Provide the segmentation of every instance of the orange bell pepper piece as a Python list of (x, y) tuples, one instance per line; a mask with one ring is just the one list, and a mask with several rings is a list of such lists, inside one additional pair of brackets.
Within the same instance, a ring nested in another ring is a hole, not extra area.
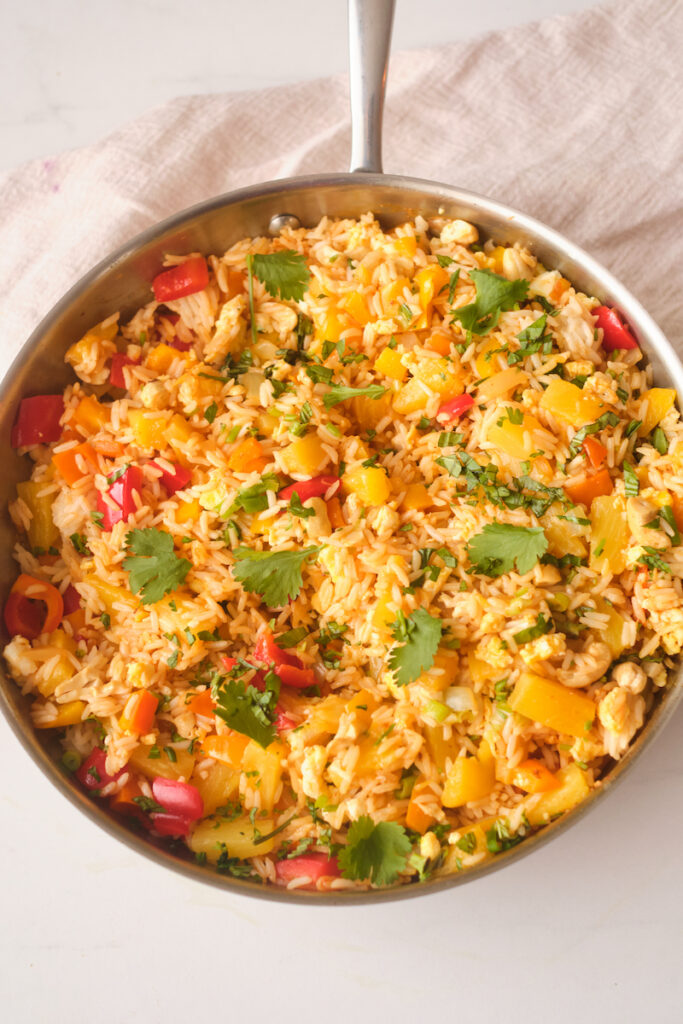
[(330, 524), (334, 530), (342, 528), (346, 525), (343, 515), (341, 502), (339, 498), (335, 496), (330, 499), (326, 502), (326, 508)]
[(82, 398), (75, 410), (71, 422), (83, 431), (87, 435), (99, 432), (110, 419), (110, 410), (101, 404), (95, 396), (91, 395)]
[(97, 453), (106, 457), (115, 458), (122, 456), (126, 450), (123, 445), (113, 440), (105, 438), (96, 438), (91, 441), (92, 446)]
[(263, 450), (259, 441), (253, 437), (247, 437), (237, 445), (228, 458), (228, 467), (235, 472), (244, 473), (258, 471), (262, 468)]
[(212, 697), (210, 688), (200, 693), (195, 694), (188, 700), (186, 700), (186, 706), (193, 714), (207, 717), (211, 716), (216, 705)]
[(612, 494), (613, 488), (613, 482), (608, 471), (605, 467), (596, 473), (576, 481), (564, 484), (564, 491), (573, 503), (584, 504), (588, 509), (596, 497)]
[[(56, 587), (49, 583), (26, 574), (21, 573), (12, 587), (4, 609), (4, 618), (8, 631), (12, 636), (21, 635), (29, 639), (35, 639), (43, 633), (49, 633), (55, 630), (63, 619), (64, 605), (62, 595)], [(45, 603), (45, 612), (36, 603), (37, 601)]]
[(509, 783), (531, 794), (545, 792), (560, 787), (560, 781), (540, 760), (528, 759), (516, 767), (511, 773)]
[(412, 791), (406, 815), (406, 823), (407, 827), (423, 835), (427, 830), (435, 821), (434, 817), (425, 812), (418, 802), (420, 796), (427, 792), (431, 792), (430, 786), (426, 783), (416, 783)]
[(425, 340), (425, 347), (440, 354), (445, 357), (450, 354), (451, 343), (451, 339), (443, 334), (435, 333)]
[(595, 438), (587, 436), (582, 443), (582, 447), (591, 464), (594, 469), (600, 469), (606, 460), (607, 456), (607, 450), (605, 446)]
[(144, 735), (151, 730), (158, 705), (158, 697), (146, 690), (138, 690), (131, 695), (119, 720), (119, 725), (124, 732), (140, 735)]
[(55, 453), (52, 460), (55, 467), (68, 484), (72, 485), (85, 476), (98, 471), (99, 467), (95, 450), (88, 441), (71, 448)]
[(137, 815), (140, 811), (139, 805), (135, 802), (135, 798), (142, 796), (142, 790), (136, 781), (130, 778), (111, 798), (110, 805), (113, 810), (122, 813), (133, 813)]

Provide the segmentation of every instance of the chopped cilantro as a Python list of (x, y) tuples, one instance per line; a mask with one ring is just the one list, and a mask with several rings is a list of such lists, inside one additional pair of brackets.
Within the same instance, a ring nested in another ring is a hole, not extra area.
[(623, 468), (625, 494), (630, 497), (634, 497), (638, 495), (640, 485), (638, 477), (633, 467), (628, 463), (624, 461)]
[(131, 530), (127, 534), (125, 540), (127, 550), (132, 553), (123, 560), (122, 566), (124, 570), (129, 572), (129, 582), (132, 591), (141, 595), (141, 604), (150, 604), (159, 601), (162, 597), (178, 588), (184, 581), (193, 564), (189, 560), (179, 557), (174, 553), (173, 539), (169, 533), (153, 528)]
[(647, 566), (650, 571), (657, 569), (670, 575), (672, 574), (672, 570), (669, 564), (661, 557), (656, 548), (651, 546), (643, 545), (643, 550), (645, 553), (638, 558), (637, 563)]
[(313, 546), (298, 550), (276, 552), (270, 551), (255, 551), (242, 545), (234, 550), (235, 562), (233, 569), (233, 575), (247, 591), (259, 593), (269, 607), (281, 607), (298, 596), (303, 582), (302, 569), (305, 562), (318, 553), (319, 547)]
[(609, 411), (600, 416), (598, 420), (579, 429), (574, 435), (569, 446), (569, 451), (571, 456), (577, 455), (581, 448), (582, 443), (586, 437), (597, 433), (609, 426), (614, 427), (620, 423), (618, 415)]
[(251, 738), (265, 748), (276, 738), (276, 730), (274, 723), (276, 706), (280, 689), (280, 680), (274, 672), (266, 672), (263, 692), (252, 685), (247, 685), (238, 677), (251, 667), (245, 663), (236, 667), (228, 678), (220, 677), (212, 682), (212, 695), (216, 703), (215, 714), (219, 717), (232, 729)]
[(521, 645), (529, 642), (549, 632), (553, 626), (553, 622), (550, 617), (546, 618), (542, 613), (539, 613), (533, 626), (528, 627), (514, 634), (513, 637), (516, 643)]
[(476, 298), (474, 302), (451, 311), (454, 320), (459, 320), (464, 329), (472, 334), (481, 335), (487, 334), (497, 325), (502, 311), (509, 310), (526, 298), (528, 290), (528, 282), (523, 279), (511, 281), (488, 270), (473, 270), (469, 270), (469, 275), (475, 286)]
[(254, 514), (266, 510), (268, 505), (267, 491), (277, 491), (280, 487), (280, 479), (274, 474), (267, 474), (255, 484), (241, 490), (237, 494), (227, 513), (229, 515), (241, 510), (249, 514)]
[(383, 396), (387, 389), (380, 385), (370, 385), (366, 387), (357, 388), (340, 385), (333, 385), (330, 390), (323, 398), (323, 402), (326, 408), (330, 408), (344, 401), (357, 397), (367, 397), (371, 399), (376, 400)]
[(450, 256), (441, 254), (437, 254), (436, 256), (439, 267), (445, 268), (451, 265), (454, 261)]
[(307, 518), (311, 516), (315, 516), (315, 508), (306, 508), (302, 503), (298, 493), (294, 491), (287, 507), (287, 511), (296, 517), (303, 518)]
[(299, 301), (303, 298), (311, 276), (307, 266), (305, 258), (294, 250), (286, 250), (266, 255), (256, 254), (252, 255), (250, 260), (254, 275), (262, 282), (266, 289), (273, 297), (282, 299)]
[(530, 528), (520, 527), (508, 524), (493, 523), (485, 526), (481, 532), (473, 537), (467, 544), (467, 553), (477, 573), (492, 577), (496, 577), (512, 571), (514, 566), (521, 575), (531, 571), (549, 546), (541, 527)]
[(304, 371), (313, 383), (319, 383), (330, 384), (334, 374), (333, 368), (315, 364), (309, 364)]
[(74, 533), (70, 535), (70, 540), (77, 553), (83, 556), (91, 554), (90, 550), (87, 545), (86, 539), (84, 535), (79, 533)]
[(308, 636), (308, 630), (304, 627), (299, 627), (288, 631), (280, 635), (276, 639), (277, 646), (283, 649), (288, 649), (294, 647)]
[(389, 669), (394, 672), (397, 685), (403, 686), (417, 679), (422, 672), (431, 668), (442, 636), (443, 628), (439, 619), (430, 615), (424, 608), (419, 608), (406, 617), (403, 613), (399, 612), (397, 618), (391, 626), (393, 637), (400, 645), (393, 648), (389, 658)]
[(666, 454), (668, 450), (668, 439), (663, 429), (658, 426), (652, 433), (650, 439), (651, 442), (660, 455)]
[(204, 416), (206, 420), (211, 425), (214, 421), (218, 411), (218, 407), (215, 401), (209, 405), (205, 411)]
[(370, 816), (364, 815), (353, 822), (348, 833), (346, 845), (340, 850), (338, 858), (343, 877), (350, 879), (367, 880), (378, 886), (388, 885), (395, 882), (400, 872), (406, 868), (408, 857), (411, 851), (411, 844), (403, 827), (394, 822), (374, 822)]

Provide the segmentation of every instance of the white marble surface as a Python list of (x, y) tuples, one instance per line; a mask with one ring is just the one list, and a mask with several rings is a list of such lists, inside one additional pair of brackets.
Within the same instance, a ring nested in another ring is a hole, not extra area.
[[(438, 897), (371, 908), (297, 909), (238, 898), (186, 881), (136, 856), (96, 829), (56, 792), (20, 748), (4, 721), (0, 722), (1, 919), (0, 974), (4, 1021), (12, 1022), (180, 1022), (214, 1017), (243, 1022), (368, 1021), (381, 1017), (399, 1022), (454, 1017), (512, 1022), (631, 1021), (655, 1017), (660, 1024), (681, 1020), (681, 885), (683, 766), (680, 750), (681, 711), (627, 779), (601, 806), (562, 838), (505, 871)], [(344, 3), (233, 3), (139, 0), (11, 4), (4, 0), (0, 71), (2, 167), (87, 142), (152, 106), (181, 93), (259, 87), (344, 69)], [(588, 6), (585, 0), (529, 0), (470, 5), (402, 0), (397, 17), (395, 47), (431, 45), (515, 21)], [(308, 52), (324, 31), (336, 42), (333, 52)]]

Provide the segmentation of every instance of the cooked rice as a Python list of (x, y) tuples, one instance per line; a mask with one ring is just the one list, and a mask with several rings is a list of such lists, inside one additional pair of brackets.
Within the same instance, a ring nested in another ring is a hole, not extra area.
[[(480, 864), (581, 801), (632, 741), (683, 642), (683, 552), (675, 524), (683, 525), (683, 443), (678, 411), (659, 408), (640, 349), (606, 351), (592, 311), (598, 304), (519, 246), (477, 245), (477, 231), (467, 223), (414, 221), (388, 234), (370, 213), (356, 221), (323, 219), (314, 229), (285, 230), (278, 238), (245, 239), (209, 262), (210, 280), (202, 291), (161, 304), (151, 301), (120, 327), (114, 314), (66, 353), (78, 379), (66, 388), (62, 439), (30, 450), (37, 501), (49, 501), (58, 536), (52, 553), (31, 550), (32, 507), (24, 492), (10, 509), (21, 538), (15, 553), (22, 572), (79, 594), (82, 607), (50, 635), (12, 640), (4, 654), (40, 728), (59, 727), (66, 704), (79, 721), (63, 730), (63, 749), (84, 759), (101, 743), (111, 777), (95, 798), (113, 798), (113, 810), (146, 816), (156, 775), (188, 781), (201, 791), (207, 817), (189, 836), (188, 847), (225, 871), (292, 888), (340, 889), (370, 886), (368, 878), (312, 877), (310, 859), (285, 872), (289, 854), (333, 854), (347, 843), (350, 824), (365, 816), (404, 827), (414, 852), (398, 875), (400, 884)], [(257, 637), (301, 628), (306, 634), (290, 652), (316, 674), (313, 691), (281, 686), (278, 708), (287, 720), (265, 755), (253, 739), (245, 754), (212, 741), (235, 735), (210, 709), (188, 707), (189, 700), (225, 680), (224, 656), (252, 661)], [(183, 586), (154, 604), (140, 604), (124, 567), (130, 530), (165, 530), (191, 567)], [(282, 608), (268, 608), (232, 576), (239, 544), (264, 552), (321, 547), (304, 569), (301, 594)], [(591, 505), (589, 449), (570, 447), (578, 424), (543, 397), (560, 380), (573, 381), (583, 397), (619, 419), (589, 434), (601, 447), (612, 493), (600, 499), (618, 541), (600, 535), (598, 504)], [(545, 530), (548, 556), (527, 571), (487, 572), (470, 561), (467, 544), (490, 523)], [(436, 660), (401, 687), (388, 666), (397, 622), (420, 608), (439, 620), (443, 632)], [(312, 278), (301, 301), (277, 299), (253, 277), (256, 345), (251, 337), (246, 256), (289, 250), (304, 255)], [(538, 704), (539, 721), (512, 708), (522, 685), (540, 677), (593, 702), (584, 735), (562, 733)], [(489, 333), (469, 334), (451, 312), (476, 300), (472, 269), (528, 282), (527, 298), (503, 312)], [(281, 486), (325, 473), (342, 478), (305, 504), (315, 514), (298, 517), (272, 489), (258, 513), (228, 512), (239, 492), (276, 472)], [(144, 482), (129, 518), (104, 531), (91, 514), (99, 501), (116, 511), (110, 479), (132, 463), (142, 468)], [(104, 391), (115, 350), (131, 357), (123, 371), (128, 390), (105, 395), (103, 422), (85, 427), (77, 412), (83, 397)], [(133, 692), (152, 691), (160, 700), (152, 727), (143, 735), (128, 731), (121, 717)], [(335, 385), (385, 387), (380, 398), (359, 397), (325, 408), (329, 384), (306, 373), (313, 364), (332, 370)], [(490, 487), (448, 472), (448, 457), (464, 455), (498, 474)], [(51, 459), (88, 440), (94, 457), (75, 456), (80, 478), (67, 485)], [(520, 335), (545, 313), (548, 344), (516, 357)], [(464, 391), (477, 400), (456, 422), (442, 422), (440, 407)], [(138, 409), (161, 425), (154, 440), (144, 442), (131, 414)], [(191, 471), (189, 483), (170, 495), (162, 480), (180, 464)], [(245, 467), (233, 457), (247, 437), (258, 438), (256, 462)], [(575, 505), (562, 493), (587, 478), (589, 499)], [(294, 454), (302, 437), (314, 444), (314, 464)], [(387, 486), (375, 501), (367, 480), (378, 469)], [(638, 495), (625, 489), (624, 462), (636, 468)], [(631, 691), (613, 673), (625, 664), (632, 666)], [(511, 366), (519, 372), (515, 384), (496, 393)], [(321, 643), (334, 624), (345, 628), (342, 638)], [(518, 502), (509, 499), (514, 480), (526, 480)], [(185, 435), (170, 435), (173, 416), (186, 425)], [(471, 701), (467, 711), (452, 710), (448, 699)], [(543, 510), (531, 505), (556, 489)], [(233, 369), (247, 351), (252, 365)]]

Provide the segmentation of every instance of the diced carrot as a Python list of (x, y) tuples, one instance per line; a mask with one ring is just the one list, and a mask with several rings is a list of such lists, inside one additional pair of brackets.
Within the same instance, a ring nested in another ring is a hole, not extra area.
[(248, 737), (234, 731), (224, 734), (206, 736), (202, 741), (201, 749), (204, 754), (238, 769), (241, 767), (244, 751), (250, 741)]
[(208, 717), (212, 715), (215, 705), (209, 688), (201, 693), (194, 694), (190, 699), (186, 701), (186, 706), (193, 714)]
[(603, 444), (593, 437), (587, 436), (581, 444), (593, 468), (598, 470), (603, 465), (607, 457), (607, 449)]
[[(85, 442), (69, 449), (55, 453), (53, 457), (53, 464), (67, 483), (71, 486), (86, 475), (99, 469), (96, 452), (90, 443)], [(85, 463), (85, 470), (81, 467)]]
[(253, 437), (247, 437), (237, 445), (228, 458), (228, 467), (235, 472), (244, 473), (256, 471), (261, 467), (258, 464), (263, 457), (263, 450), (259, 441)]
[(545, 792), (559, 787), (560, 783), (556, 776), (540, 760), (528, 759), (517, 766), (511, 773), (509, 780), (510, 784), (531, 794)]
[(673, 513), (676, 524), (679, 530), (683, 530), (683, 498), (676, 494), (673, 494), (672, 499)]
[(564, 489), (570, 500), (577, 504), (584, 504), (588, 509), (595, 497), (612, 494), (613, 482), (607, 469), (605, 468), (590, 476), (564, 484)]
[(333, 530), (343, 528), (346, 524), (343, 515), (341, 503), (339, 497), (333, 497), (326, 502), (326, 507), (329, 520)]
[(153, 724), (158, 704), (158, 697), (146, 690), (138, 690), (131, 695), (119, 720), (119, 725), (124, 732), (133, 733), (139, 735), (144, 735), (149, 732)]

